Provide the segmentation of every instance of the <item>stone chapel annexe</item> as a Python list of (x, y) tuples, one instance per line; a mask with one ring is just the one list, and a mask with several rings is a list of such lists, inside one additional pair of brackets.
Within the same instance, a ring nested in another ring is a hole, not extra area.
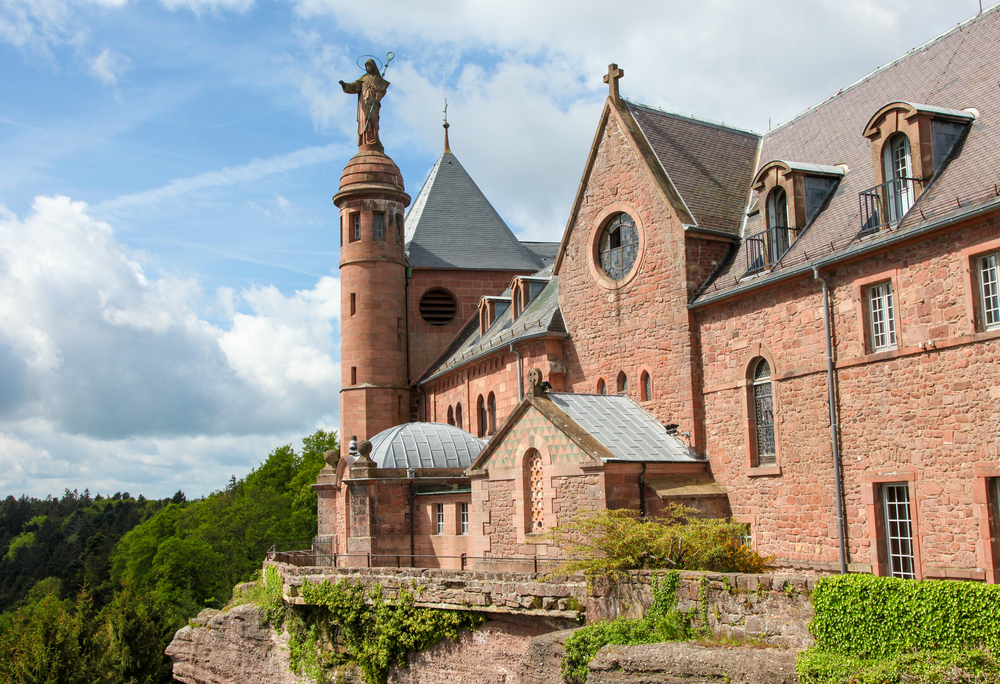
[(447, 146), (399, 229), (408, 200), (399, 172), (381, 149), (364, 149), (347, 165), (336, 200), (341, 210), (344, 366), (341, 434), (372, 442), (371, 458), (354, 452), (319, 477), (321, 545), (338, 554), (359, 554), (340, 561), (462, 566), (476, 559), (557, 556), (537, 534), (579, 508), (628, 507), (653, 515), (672, 500), (747, 522), (749, 541), (781, 566), (828, 573), (846, 569), (907, 577), (1000, 581), (1000, 88), (983, 75), (997, 72), (1000, 14), (995, 8), (930, 41), (764, 136), (651, 108), (621, 97), (617, 65), (604, 77), (610, 89), (560, 244), (522, 243), (515, 238)]

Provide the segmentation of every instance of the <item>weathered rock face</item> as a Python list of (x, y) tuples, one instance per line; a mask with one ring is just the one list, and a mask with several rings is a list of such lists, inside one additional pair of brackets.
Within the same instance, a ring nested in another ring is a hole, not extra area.
[[(447, 682), (470, 684), (533, 684), (537, 682), (559, 682), (559, 663), (557, 659), (554, 672), (549, 665), (549, 676), (543, 679), (524, 679), (518, 674), (523, 670), (527, 654), (533, 651), (532, 644), (538, 639), (544, 639), (550, 635), (538, 636), (550, 629), (544, 625), (527, 620), (514, 622), (509, 621), (491, 620), (474, 632), (463, 631), (458, 642), (445, 640), (425, 651), (410, 655), (408, 668), (394, 669), (388, 684), (441, 684)], [(539, 661), (538, 666), (543, 669), (550, 663)]]
[(795, 671), (796, 651), (777, 648), (733, 647), (729, 648), (706, 647), (684, 642), (631, 646), (607, 646), (600, 650), (589, 666), (588, 684), (719, 684), (798, 684), (798, 679)]
[[(262, 624), (262, 610), (255, 605), (245, 604), (224, 612), (209, 609), (204, 611), (188, 625), (177, 632), (165, 653), (173, 660), (173, 677), (185, 684), (298, 684), (306, 682), (290, 672), (285, 636)], [(361, 683), (356, 677), (353, 681)], [(352, 682), (349, 678), (342, 681)]]

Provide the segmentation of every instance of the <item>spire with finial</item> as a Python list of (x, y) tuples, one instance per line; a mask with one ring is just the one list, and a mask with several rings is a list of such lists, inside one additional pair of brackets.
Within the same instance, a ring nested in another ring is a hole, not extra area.
[(444, 115), (444, 120), (443, 127), (445, 131), (445, 138), (444, 153), (451, 153), (449, 142), (448, 131), (450, 125), (447, 120), (447, 99), (445, 96)]

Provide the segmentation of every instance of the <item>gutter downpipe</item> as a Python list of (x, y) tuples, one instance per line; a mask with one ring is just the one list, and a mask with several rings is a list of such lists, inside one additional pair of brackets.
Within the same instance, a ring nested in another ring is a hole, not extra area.
[(513, 341), (510, 345), (509, 350), (516, 355), (517, 359), (518, 387), (518, 397), (519, 403), (523, 398), (524, 394), (523, 377), (522, 358), (519, 352), (514, 347)]
[(640, 514), (641, 518), (645, 518), (647, 513), (646, 509), (645, 488), (645, 483), (644, 478), (648, 464), (644, 461), (642, 463), (642, 469), (639, 476)]
[(846, 539), (844, 519), (843, 484), (836, 404), (835, 399), (835, 371), (833, 355), (831, 329), (831, 319), (828, 288), (826, 280), (820, 276), (818, 268), (815, 264), (812, 268), (814, 279), (821, 281), (824, 310), (828, 391), (832, 451), (835, 480), (835, 497), (837, 512), (839, 543), (840, 573), (847, 574)]

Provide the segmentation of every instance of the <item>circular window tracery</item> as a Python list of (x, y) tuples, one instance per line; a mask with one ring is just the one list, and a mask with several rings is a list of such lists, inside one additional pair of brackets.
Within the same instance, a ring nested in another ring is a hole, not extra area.
[(427, 322), (433, 325), (439, 326), (448, 324), (456, 317), (457, 303), (454, 296), (446, 290), (441, 288), (433, 288), (424, 293), (419, 303), (419, 311), (422, 318)]
[(601, 268), (608, 277), (615, 281), (623, 280), (632, 269), (638, 255), (639, 235), (635, 222), (629, 214), (622, 212), (614, 216), (604, 228), (599, 241), (598, 250)]

